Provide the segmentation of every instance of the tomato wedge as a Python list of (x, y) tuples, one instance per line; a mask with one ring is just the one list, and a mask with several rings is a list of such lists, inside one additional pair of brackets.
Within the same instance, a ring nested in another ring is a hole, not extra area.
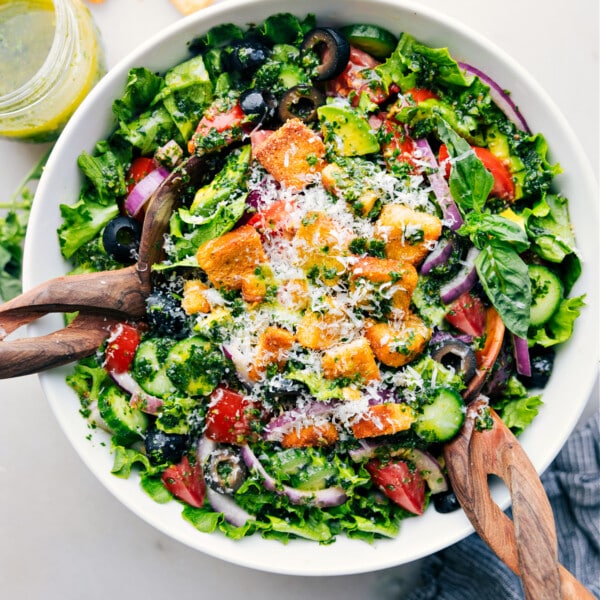
[(198, 463), (191, 465), (186, 455), (180, 463), (169, 466), (163, 473), (161, 478), (164, 485), (175, 497), (192, 506), (199, 508), (203, 506), (206, 491), (206, 487), (200, 466)]
[(218, 134), (224, 134), (224, 143), (233, 138), (235, 130), (241, 127), (246, 117), (238, 102), (230, 108), (223, 110), (218, 102), (209, 107), (200, 121), (194, 134), (188, 143), (188, 149), (191, 155), (195, 152), (197, 140), (208, 136), (216, 131)]
[(425, 88), (412, 88), (405, 92), (404, 96), (410, 95), (415, 104), (431, 99), (438, 99), (438, 96), (433, 92)]
[[(515, 198), (515, 185), (510, 171), (503, 161), (494, 155), (491, 151), (486, 148), (472, 146), (473, 151), (482, 162), (484, 166), (492, 175), (494, 179), (494, 183), (489, 195), (513, 202)], [(448, 151), (446, 145), (440, 146), (438, 158), (440, 163), (446, 162), (445, 178), (449, 177), (451, 168)]]
[(211, 395), (206, 418), (206, 428), (205, 433), (208, 438), (220, 443), (243, 444), (252, 436), (252, 423), (255, 419), (256, 410), (254, 403), (241, 394), (220, 385)]
[(465, 292), (450, 304), (448, 312), (445, 316), (445, 320), (456, 328), (465, 333), (474, 337), (481, 337), (485, 331), (486, 325), (486, 309), (481, 299), (470, 292)]
[(127, 185), (127, 195), (131, 192), (137, 183), (145, 177), (151, 172), (156, 169), (158, 165), (153, 158), (145, 157), (139, 157), (134, 159), (130, 167), (127, 172), (125, 180)]
[(390, 94), (386, 92), (383, 86), (379, 80), (372, 76), (376, 73), (372, 70), (381, 63), (367, 53), (351, 46), (349, 62), (343, 72), (335, 78), (327, 83), (327, 89), (329, 94), (334, 95), (340, 95), (349, 98), (353, 105), (357, 105), (360, 99), (361, 93), (367, 94), (370, 100), (376, 104), (381, 104), (389, 98)]
[(411, 513), (418, 515), (423, 514), (425, 505), (425, 492), (426, 488), (424, 479), (421, 474), (405, 461), (393, 459), (383, 463), (377, 459), (372, 459), (365, 466), (370, 475), (373, 482), (383, 493), (395, 503)]
[(248, 220), (247, 224), (256, 228), (260, 233), (267, 234), (271, 237), (284, 234), (287, 232), (293, 233), (291, 226), (291, 214), (294, 208), (294, 203), (284, 200), (278, 200), (264, 210), (256, 213)]
[(404, 126), (391, 118), (387, 118), (382, 122), (382, 127), (385, 134), (383, 137), (385, 141), (382, 144), (382, 153), (389, 169), (393, 171), (394, 167), (398, 162), (409, 164), (411, 173), (416, 171), (416, 164), (414, 160), (414, 154), (416, 147), (416, 143), (406, 131)]
[(104, 366), (107, 371), (117, 373), (122, 373), (128, 371), (140, 341), (140, 334), (137, 328), (125, 323), (120, 323), (111, 329), (111, 331), (106, 348)]

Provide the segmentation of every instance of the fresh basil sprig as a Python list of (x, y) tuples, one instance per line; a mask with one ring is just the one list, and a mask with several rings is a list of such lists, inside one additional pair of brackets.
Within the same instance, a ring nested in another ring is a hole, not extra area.
[(469, 146), (443, 119), (439, 119), (437, 129), (441, 140), (447, 146), (449, 155), (454, 161), (449, 180), (451, 194), (462, 213), (465, 221), (457, 233), (471, 239), (472, 243), (481, 251), (477, 257), (475, 265), (481, 285), (509, 331), (518, 336), (526, 338), (530, 322), (531, 284), (527, 266), (518, 254), (528, 248), (530, 244), (525, 231), (515, 223), (501, 216), (483, 212), (490, 191), (493, 185), (493, 177)]

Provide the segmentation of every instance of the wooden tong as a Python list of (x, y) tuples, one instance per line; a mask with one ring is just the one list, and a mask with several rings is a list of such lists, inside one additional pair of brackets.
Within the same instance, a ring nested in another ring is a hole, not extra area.
[[(178, 202), (184, 185), (194, 185), (202, 175), (204, 160), (197, 156), (192, 156), (161, 183), (149, 202), (144, 220), (137, 262), (132, 266), (116, 270), (60, 277), (47, 281), (0, 306), (0, 379), (34, 373), (68, 363), (93, 354), (107, 337), (111, 326), (119, 320), (140, 320), (146, 313), (145, 300), (151, 290), (151, 266), (162, 258), (164, 238), (171, 215)], [(9, 334), (47, 314), (78, 312), (78, 316), (66, 327), (45, 336), (5, 341)]]
[[(444, 458), (452, 487), (462, 508), (479, 535), (504, 563), (521, 578), (526, 600), (594, 600), (594, 596), (566, 569), (558, 563), (557, 540), (552, 509), (542, 484), (534, 467), (516, 437), (493, 410), (487, 408), (487, 399), (478, 394), (499, 353), (504, 337), (504, 326), (495, 310), (488, 310), (486, 346), (478, 356), (478, 371), (465, 392), (465, 400), (472, 401), (468, 406), (465, 422), (457, 437), (445, 445)], [(514, 521), (509, 518), (492, 499), (489, 487), (489, 475), (495, 475), (504, 481), (510, 493)], [(484, 410), (489, 410), (493, 421), (493, 428), (479, 429), (476, 422)]]

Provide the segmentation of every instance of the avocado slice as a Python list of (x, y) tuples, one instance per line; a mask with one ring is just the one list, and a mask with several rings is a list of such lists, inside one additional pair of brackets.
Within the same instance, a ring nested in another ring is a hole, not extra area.
[(333, 146), (337, 154), (344, 156), (359, 156), (379, 152), (379, 143), (376, 135), (372, 130), (367, 118), (348, 106), (329, 104), (318, 108), (317, 113), (325, 142)]

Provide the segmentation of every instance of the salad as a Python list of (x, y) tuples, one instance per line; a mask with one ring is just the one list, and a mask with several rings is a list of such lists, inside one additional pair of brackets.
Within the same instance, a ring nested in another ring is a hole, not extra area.
[(445, 513), (458, 507), (445, 473), (440, 449), (460, 431), (470, 400), (485, 397), (488, 405), (477, 416), (478, 427), (490, 427), (493, 408), (517, 435), (532, 422), (542, 403), (540, 391), (551, 376), (555, 347), (569, 339), (585, 298), (568, 296), (581, 271), (566, 200), (552, 186), (560, 167), (549, 162), (544, 136), (531, 130), (508, 94), (484, 73), (453, 58), (445, 48), (431, 48), (409, 35), (362, 22), (335, 28), (283, 12), (245, 29), (226, 23), (189, 42), (190, 58), (161, 75), (142, 67), (131, 69), (124, 94), (112, 104), (117, 126), (108, 138), (77, 160), (85, 181), (75, 205), (61, 205), (63, 223), (58, 231), (62, 252), (78, 272), (116, 269), (135, 262), (146, 204), (173, 172), (187, 174), (189, 156), (201, 157), (204, 173), (201, 185), (185, 184), (164, 240), (164, 258), (153, 266), (153, 284), (144, 321), (118, 323), (96, 354), (78, 362), (68, 379), (92, 428), (100, 427), (112, 433), (113, 473), (122, 478), (138, 472), (142, 488), (158, 502), (181, 501), (183, 517), (201, 532), (220, 531), (235, 540), (254, 533), (284, 542), (298, 537), (329, 544), (340, 534), (369, 541), (398, 534), (402, 520), (434, 509)]

